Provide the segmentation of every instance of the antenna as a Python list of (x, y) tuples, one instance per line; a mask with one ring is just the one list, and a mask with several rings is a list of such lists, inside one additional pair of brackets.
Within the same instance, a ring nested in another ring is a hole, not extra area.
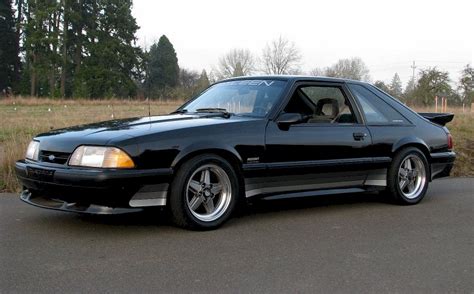
[[(151, 103), (150, 99), (149, 94), (150, 87), (148, 79), (148, 68), (145, 68), (145, 81), (146, 85), (145, 92), (145, 96), (148, 102), (148, 114), (150, 120), (151, 118)], [(147, 42), (146, 37), (145, 35), (144, 42), (145, 54), (148, 53), (147, 48)]]
[(151, 117), (151, 102), (149, 97), (147, 98), (148, 102), (148, 115), (150, 119)]

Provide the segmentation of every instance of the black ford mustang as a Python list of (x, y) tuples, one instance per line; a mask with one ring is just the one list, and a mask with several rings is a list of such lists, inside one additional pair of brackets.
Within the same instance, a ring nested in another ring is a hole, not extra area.
[(61, 210), (102, 214), (128, 212), (150, 207), (167, 206), (175, 223), (180, 226), (195, 229), (215, 228), (228, 219), (239, 202), (253, 196), (273, 198), (356, 192), (372, 190), (385, 191), (402, 204), (415, 204), (422, 200), (432, 179), (448, 176), (455, 160), (450, 132), (443, 126), (453, 118), (452, 114), (416, 113), (386, 93), (367, 83), (330, 78), (283, 76), (257, 77), (231, 79), (214, 84), (196, 98), (188, 102), (169, 115), (116, 120), (57, 130), (36, 136), (29, 146), (25, 158), (16, 163), (16, 172), (24, 188), (20, 199), (36, 206)]

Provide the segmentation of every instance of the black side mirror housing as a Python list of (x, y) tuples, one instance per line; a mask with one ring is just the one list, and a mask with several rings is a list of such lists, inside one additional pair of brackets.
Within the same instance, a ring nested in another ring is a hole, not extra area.
[(281, 127), (288, 127), (293, 124), (295, 124), (302, 123), (304, 119), (303, 120), (303, 116), (299, 113), (283, 113), (276, 119), (276, 123)]

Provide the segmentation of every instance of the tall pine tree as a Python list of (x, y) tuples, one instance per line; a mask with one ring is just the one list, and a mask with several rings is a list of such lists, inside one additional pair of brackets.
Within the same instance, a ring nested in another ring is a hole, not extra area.
[(26, 59), (29, 81), (30, 79), (30, 95), (35, 96), (55, 96), (58, 72), (58, 64), (60, 59), (59, 52), (59, 29), (62, 10), (60, 2), (47, 0), (26, 1), (25, 14), (26, 21), (25, 30), (25, 39), (24, 44), (26, 51)]
[(16, 48), (16, 42), (15, 23), (13, 17), (12, 5), (10, 0), (0, 0), (0, 34), (1, 38), (0, 45), (0, 91), (12, 86), (15, 81), (16, 83), (15, 70), (16, 65), (19, 57)]
[(198, 85), (198, 91), (200, 92), (209, 87), (210, 83), (206, 70), (203, 69), (201, 74), (199, 78), (197, 83)]
[(152, 45), (147, 57), (147, 72), (146, 89), (148, 89), (148, 96), (163, 94), (166, 89), (174, 87), (178, 84), (179, 72), (178, 60), (173, 46), (167, 37), (164, 35), (160, 37), (159, 42)]
[(140, 77), (142, 52), (136, 44), (135, 32), (139, 29), (131, 13), (132, 0), (42, 0), (28, 1), (18, 0), (19, 17), (17, 27), (22, 27), (22, 32), (25, 61), (22, 81), (28, 81), (29, 94), (36, 96), (68, 97), (73, 96), (96, 98), (109, 96), (118, 97), (128, 97), (135, 94)]
[(389, 87), (390, 91), (389, 91), (392, 96), (399, 98), (402, 96), (403, 92), (402, 83), (398, 74), (399, 73), (395, 73), (393, 77)]
[(83, 50), (82, 62), (75, 58), (76, 68), (74, 86), (74, 92), (76, 96), (96, 98), (101, 97), (129, 97), (136, 94), (137, 86), (136, 81), (140, 79), (141, 50), (136, 44), (135, 34), (139, 27), (131, 13), (132, 0), (100, 0), (92, 1), (88, 6), (88, 17), (82, 25), (83, 29), (87, 28), (85, 36), (79, 34), (75, 37), (81, 40)]

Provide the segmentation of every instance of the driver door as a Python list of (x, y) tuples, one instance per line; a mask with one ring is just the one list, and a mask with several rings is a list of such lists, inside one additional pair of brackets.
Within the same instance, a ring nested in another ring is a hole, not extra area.
[(299, 83), (294, 86), (292, 94), (282, 112), (301, 114), (304, 120), (300, 123), (283, 126), (278, 124), (275, 120), (270, 121), (266, 130), (266, 142), (265, 161), (268, 167), (267, 191), (277, 192), (356, 187), (362, 186), (367, 176), (367, 166), (371, 164), (371, 157), (369, 153), (369, 147), (372, 143), (371, 135), (363, 122), (355, 104), (350, 97), (343, 83)]

